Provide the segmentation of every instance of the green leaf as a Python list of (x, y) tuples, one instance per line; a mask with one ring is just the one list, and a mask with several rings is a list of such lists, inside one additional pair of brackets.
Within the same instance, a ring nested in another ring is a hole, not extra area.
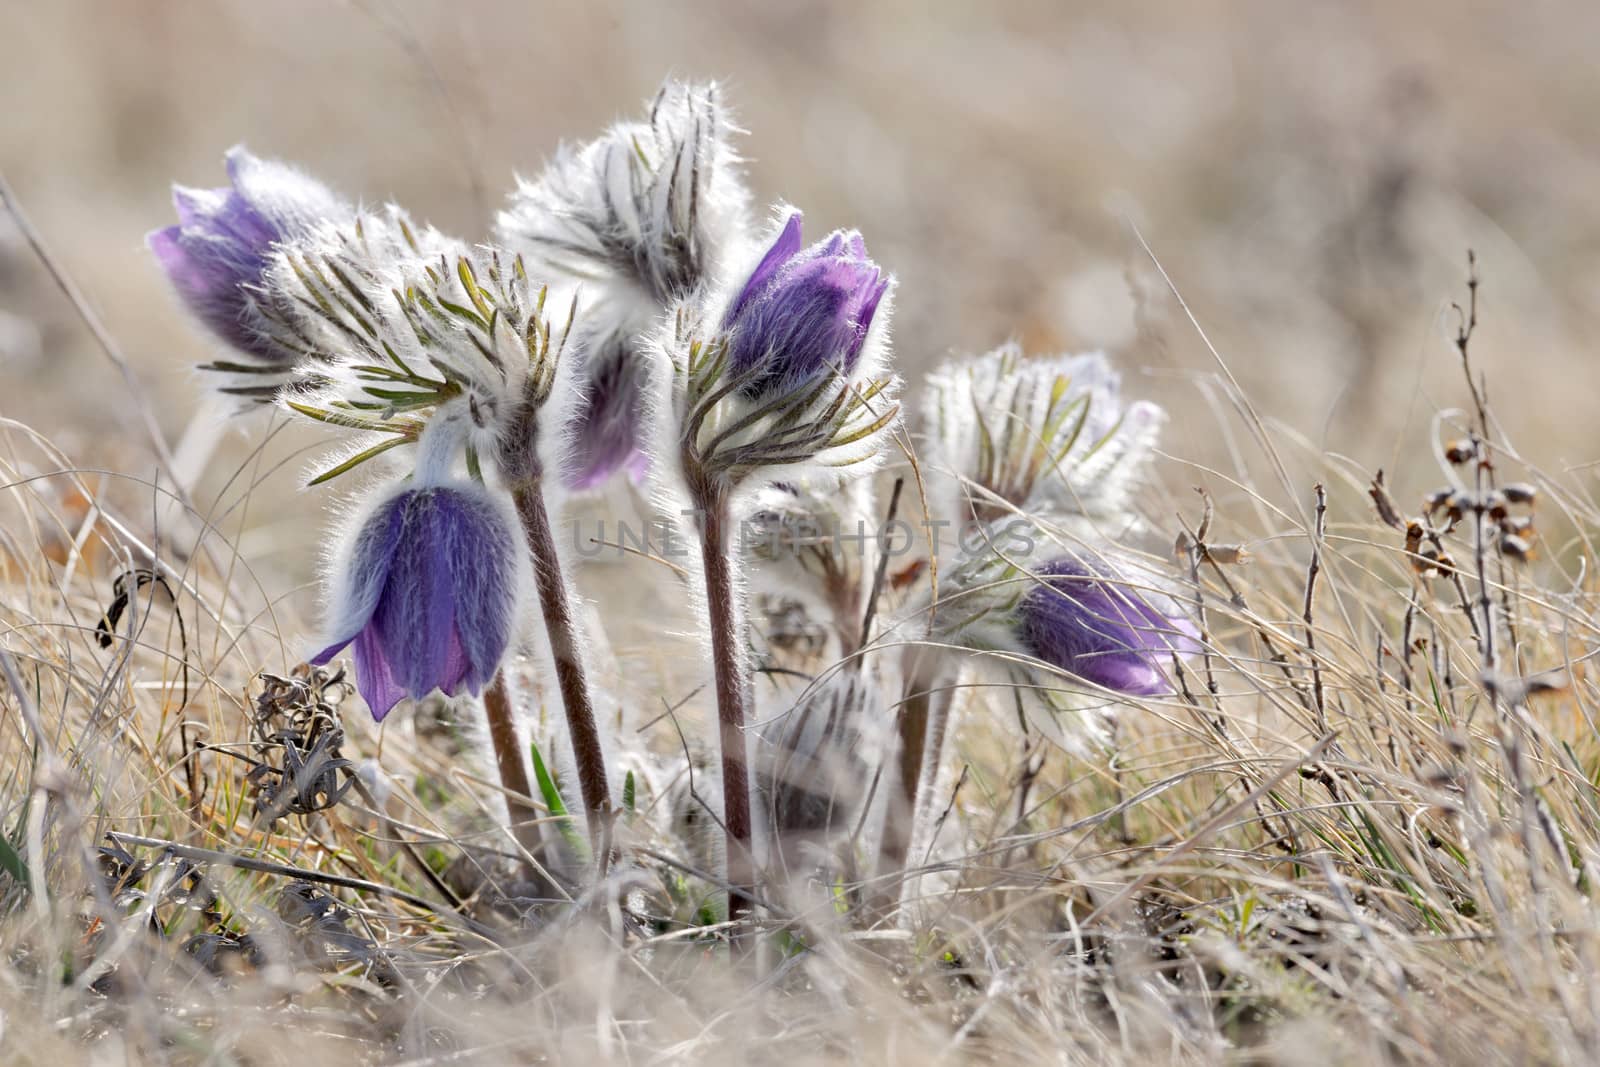
[(6, 872), (21, 885), (30, 885), (30, 877), (28, 868), (20, 853), (6, 837), (0, 835), (0, 869)]
[(538, 788), (549, 812), (557, 819), (557, 827), (566, 844), (582, 860), (587, 862), (590, 857), (588, 843), (572, 818), (557, 786), (545, 765), (536, 742), (530, 742), (530, 751)]
[(319, 422), (340, 427), (389, 434), (412, 434), (420, 430), (420, 424), (387, 422), (350, 415), (318, 408), (295, 401), (284, 401), (288, 407), (300, 414)]
[(636, 811), (636, 786), (634, 774), (630, 769), (626, 774), (623, 786), (622, 797), (622, 804), (624, 809), (631, 814)]
[(406, 437), (394, 437), (365, 450), (346, 460), (329, 470), (318, 475), (309, 482), (308, 487), (322, 484), (347, 472), (360, 464), (397, 446), (408, 443), (410, 439)]

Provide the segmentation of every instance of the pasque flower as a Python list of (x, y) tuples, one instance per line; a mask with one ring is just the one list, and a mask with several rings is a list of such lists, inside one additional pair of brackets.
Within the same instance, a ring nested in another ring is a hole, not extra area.
[(592, 142), (559, 150), (535, 181), (521, 181), (495, 226), (500, 243), (526, 258), (530, 272), (555, 285), (574, 283), (580, 288), (582, 329), (573, 339), (572, 354), (585, 401), (571, 436), (567, 488), (591, 490), (623, 470), (637, 479), (647, 470), (643, 395), (650, 390), (651, 361), (640, 344), (670, 306), (704, 288), (719, 276), (729, 251), (741, 246), (749, 197), (730, 135), (736, 131), (716, 84), (670, 80), (657, 93), (644, 120), (617, 123)]
[(438, 688), (451, 696), (465, 689), (477, 694), (496, 672), (510, 642), (517, 605), (525, 583), (522, 545), (506, 503), (476, 483), (452, 483), (407, 487), (380, 499), (356, 526), (346, 550), (334, 563), (332, 642), (311, 660), (320, 666), (353, 642), (358, 688), (380, 722), (402, 697), (419, 698)]
[(581, 408), (576, 413), (571, 424), (563, 481), (569, 489), (594, 489), (604, 484), (615, 472), (626, 471), (637, 483), (648, 471), (648, 457), (643, 449), (646, 364), (633, 352), (630, 338), (613, 334), (607, 337), (585, 339), (580, 350), (585, 372), (585, 391)]
[[(670, 397), (662, 397), (658, 455), (671, 457), (698, 524), (723, 761), (724, 820), (729, 841), (729, 883), (737, 888), (749, 885), (750, 800), (744, 734), (751, 688), (745, 625), (747, 606), (733, 557), (735, 520), (741, 490), (758, 478), (768, 484), (828, 468), (874, 464), (882, 454), (883, 438), (899, 417), (893, 375), (882, 374), (887, 313), (878, 314), (891, 283), (867, 257), (859, 234), (838, 232), (809, 249), (801, 249), (801, 215), (790, 211), (770, 249), (732, 292), (712, 291), (679, 307), (658, 347), (671, 365)], [(730, 915), (736, 919), (753, 905), (750, 895), (738, 890), (730, 896)]]
[(730, 305), (723, 327), (731, 332), (729, 358), (733, 373), (748, 376), (743, 392), (753, 396), (807, 384), (834, 367), (847, 375), (853, 371), (890, 280), (866, 255), (864, 241), (857, 231), (836, 231), (826, 239), (802, 250), (802, 215), (797, 211), (790, 214), (777, 238)]
[(214, 189), (172, 188), (179, 223), (150, 233), (147, 242), (181, 299), (209, 330), (245, 358), (247, 362), (217, 362), (206, 367), (234, 376), (222, 391), (267, 400), (288, 378), (304, 355), (260, 312), (260, 301), (268, 298), (261, 285), (275, 246), (306, 235), (326, 220), (346, 220), (354, 210), (325, 186), (285, 164), (259, 159), (238, 145), (225, 156), (231, 187)]
[(1107, 569), (1069, 555), (1049, 561), (1031, 572), (1039, 583), (1022, 597), (1015, 616), (1020, 643), (1041, 661), (1100, 686), (1129, 695), (1158, 695), (1171, 692), (1160, 665), (1174, 653), (1187, 655), (1197, 651), (1196, 632), (1190, 623), (1164, 615)]

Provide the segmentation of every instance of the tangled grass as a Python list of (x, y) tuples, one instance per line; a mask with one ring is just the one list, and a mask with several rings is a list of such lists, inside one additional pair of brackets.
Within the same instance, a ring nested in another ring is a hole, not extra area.
[[(1203, 471), (1171, 456), (1145, 510), (1176, 545), (1207, 651), (1178, 665), (1179, 694), (1122, 708), (1107, 745), (1077, 746), (1040, 717), (1019, 714), (1014, 692), (964, 674), (936, 822), (897, 904), (874, 873), (770, 890), (755, 959), (731, 960), (719, 920), (717, 858), (683, 818), (678, 712), (690, 722), (704, 701), (663, 676), (656, 706), (621, 709), (626, 730), (658, 727), (638, 754), (615, 832), (624, 863), (602, 887), (578, 895), (559, 848), (532, 863), (504, 824), (505, 801), (450, 707), (428, 703), (383, 730), (341, 711), (344, 678), (295, 666), (292, 626), (221, 530), (251, 499), (249, 467), (210, 512), (196, 511), (147, 477), (78, 468), (39, 432), (11, 419), (0, 426), (0, 871), (0, 1040), (7, 1062), (397, 1063), (784, 1062), (1583, 1062), (1600, 1039), (1600, 946), (1593, 923), (1600, 822), (1592, 533), (1600, 522), (1582, 470), (1553, 473), (1514, 451), (1470, 369), (1471, 306), (1457, 339), (1470, 411), (1440, 413), (1438, 484), (1393, 484), (1311, 444), (1220, 379), (1234, 467)], [(772, 617), (764, 619), (775, 664), (811, 670)], [(545, 792), (541, 822), (567, 827)]]

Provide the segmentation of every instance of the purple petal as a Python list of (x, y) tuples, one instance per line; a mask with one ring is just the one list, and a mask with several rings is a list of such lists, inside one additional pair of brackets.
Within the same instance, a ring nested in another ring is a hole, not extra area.
[(879, 270), (869, 261), (809, 257), (787, 269), (768, 297), (754, 302), (740, 319), (730, 345), (730, 362), (737, 373), (764, 365), (768, 371), (749, 389), (751, 393), (811, 380), (835, 366), (848, 372), (860, 350), (864, 331), (860, 326), (861, 309), (870, 301), (871, 287), (879, 281)]
[(406, 696), (406, 690), (396, 680), (375, 628), (369, 626), (361, 631), (355, 639), (354, 655), (358, 688), (376, 720), (381, 722), (397, 703)]
[(328, 646), (308, 659), (309, 663), (314, 666), (325, 666), (336, 655), (348, 646), (360, 633), (354, 636), (343, 638)]
[(647, 461), (641, 447), (645, 382), (648, 364), (630, 349), (625, 339), (612, 338), (607, 340), (591, 360), (587, 355), (587, 387), (584, 406), (573, 426), (563, 482), (571, 489), (592, 489), (608, 481), (618, 470), (632, 469)]
[(888, 288), (890, 281), (886, 278), (880, 278), (876, 283), (868, 287), (855, 314), (856, 338), (849, 354), (849, 360), (852, 368), (864, 345), (865, 340), (882, 299)]
[(386, 502), (366, 518), (349, 547), (346, 557), (336, 562), (335, 595), (330, 614), (342, 636), (311, 662), (324, 663), (368, 626), (381, 600), (403, 529), (408, 494), (402, 494)]
[(422, 490), (407, 494), (403, 529), (398, 540), (389, 575), (372, 621), (386, 661), (393, 667), (397, 680), (414, 699), (426, 695), (443, 682), (450, 638), (455, 624), (455, 606), (451, 572), (450, 547), (437, 538), (439, 498), (448, 494), (441, 490)]
[(180, 293), (203, 290), (206, 282), (206, 277), (182, 246), (182, 230), (180, 226), (171, 226), (151, 232), (146, 239), (147, 245)]
[(731, 330), (729, 357), (733, 372), (749, 376), (743, 390), (750, 396), (805, 384), (834, 369), (844, 373), (853, 371), (871, 324), (888, 286), (888, 280), (867, 256), (864, 242), (857, 231), (837, 231), (803, 252), (789, 254), (776, 266), (771, 252), (730, 313), (726, 324)]
[(801, 250), (803, 217), (801, 212), (793, 211), (775, 241), (753, 272), (726, 316), (726, 321), (730, 323), (737, 318), (748, 303), (766, 290), (784, 265), (796, 256)]
[(443, 675), (437, 688), (451, 697), (459, 694), (464, 683), (475, 694), (482, 690), (482, 682), (474, 682), (472, 666), (464, 649), (458, 628), (452, 628), (446, 652)]
[(500, 511), (488, 500), (440, 489), (435, 495), (445, 499), (433, 534), (450, 564), (451, 595), (456, 613), (451, 638), (467, 665), (453, 677), (456, 687), (464, 680), (473, 691), (479, 690), (496, 672), (509, 644), (513, 624), (515, 553), (521, 550), (521, 538), (507, 525)]
[(177, 292), (196, 317), (218, 337), (244, 355), (286, 373), (298, 363), (301, 354), (274, 341), (254, 302), (275, 246), (302, 234), (323, 218), (344, 216), (350, 210), (323, 186), (281, 164), (265, 163), (236, 148), (226, 156), (231, 187), (203, 190), (174, 185), (172, 195), (180, 225), (151, 234), (149, 244)]
[(181, 226), (186, 227), (203, 226), (207, 217), (220, 208), (226, 191), (195, 189), (174, 184), (172, 188), (172, 201)]
[(1096, 684), (1131, 695), (1158, 695), (1171, 691), (1160, 670), (1160, 661), (1173, 653), (1187, 654), (1193, 646), (1193, 628), (1169, 619), (1121, 584), (1114, 575), (1099, 573), (1073, 557), (1063, 557), (1039, 569), (1040, 584), (1022, 598), (1019, 632), (1024, 642), (1041, 660)]

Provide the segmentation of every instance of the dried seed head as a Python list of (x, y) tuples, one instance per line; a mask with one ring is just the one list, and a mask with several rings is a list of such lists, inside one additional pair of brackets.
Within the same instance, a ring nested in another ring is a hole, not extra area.
[(1500, 539), (1499, 548), (1502, 555), (1510, 557), (1519, 561), (1526, 561), (1531, 555), (1533, 548), (1531, 542), (1516, 534), (1506, 534)]
[(1534, 530), (1534, 517), (1527, 515), (1520, 516), (1509, 516), (1501, 524), (1501, 529), (1510, 534), (1518, 535), (1531, 540)]
[(1426, 495), (1424, 499), (1425, 510), (1430, 514), (1434, 513), (1446, 505), (1455, 490), (1448, 487), (1435, 490)]
[(1460, 439), (1447, 446), (1445, 453), (1446, 458), (1451, 464), (1460, 465), (1473, 461), (1478, 455), (1478, 450), (1475, 442), (1469, 439)]
[(1463, 490), (1451, 491), (1445, 502), (1445, 507), (1452, 522), (1459, 522), (1465, 514), (1476, 509), (1478, 501), (1474, 494)]
[(1221, 565), (1241, 565), (1248, 564), (1251, 560), (1250, 553), (1245, 546), (1237, 544), (1229, 545), (1207, 545), (1205, 548), (1207, 561)]
[(1406, 534), (1405, 549), (1407, 553), (1414, 556), (1418, 553), (1424, 534), (1422, 525), (1413, 519), (1406, 523)]
[(1537, 494), (1537, 488), (1531, 484), (1523, 483), (1513, 483), (1503, 486), (1501, 490), (1508, 503), (1520, 505), (1531, 505), (1535, 503)]
[(1426, 545), (1412, 557), (1413, 569), (1421, 578), (1441, 577), (1455, 566), (1450, 556), (1432, 545)]
[(1369, 494), (1373, 500), (1380, 520), (1393, 529), (1399, 530), (1404, 528), (1405, 522), (1387, 490), (1384, 481), (1384, 472), (1380, 469), (1376, 474), (1369, 489)]

